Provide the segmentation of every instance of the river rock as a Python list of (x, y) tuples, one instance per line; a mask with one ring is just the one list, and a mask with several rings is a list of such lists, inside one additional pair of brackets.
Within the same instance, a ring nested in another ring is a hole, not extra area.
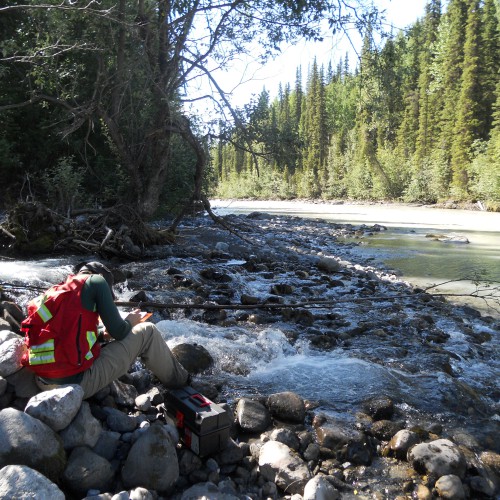
[(408, 453), (408, 460), (417, 472), (424, 474), (428, 473), (438, 477), (453, 474), (463, 479), (466, 469), (466, 461), (464, 456), (460, 449), (452, 442), (446, 439), (439, 439), (428, 443), (420, 443), (411, 448)]
[(196, 344), (178, 344), (172, 348), (172, 353), (185, 369), (192, 374), (197, 374), (202, 372), (209, 368), (213, 365), (214, 361), (207, 349), (200, 345)]
[(129, 488), (140, 486), (161, 492), (165, 492), (176, 482), (179, 477), (179, 466), (175, 447), (171, 440), (169, 433), (161, 425), (153, 425), (145, 431), (133, 445), (128, 455), (122, 470), (122, 480), (125, 487)]
[(304, 489), (303, 500), (336, 500), (340, 499), (340, 493), (324, 476), (318, 475), (308, 481)]
[(48, 500), (65, 500), (65, 496), (58, 486), (51, 481), (41, 473), (25, 465), (10, 465), (3, 467), (0, 471), (0, 498), (5, 499), (25, 499)]
[(404, 429), (397, 432), (391, 439), (388, 444), (388, 448), (397, 458), (406, 460), (408, 450), (413, 446), (419, 443), (420, 439), (418, 435), (414, 432), (406, 429)]
[(181, 500), (196, 500), (200, 499), (207, 500), (237, 500), (241, 497), (229, 493), (225, 493), (220, 490), (217, 485), (211, 482), (206, 482), (200, 483), (194, 485), (182, 493)]
[(139, 410), (145, 412), (149, 411), (151, 409), (152, 405), (151, 400), (148, 394), (139, 394), (135, 399), (135, 407)]
[(120, 443), (121, 433), (108, 430), (102, 430), (96, 443), (93, 449), (94, 452), (109, 461), (113, 459)]
[(267, 401), (267, 405), (273, 417), (286, 422), (297, 423), (303, 423), (305, 418), (305, 404), (303, 399), (293, 392), (282, 392), (269, 395)]
[(306, 464), (300, 457), (300, 456), (284, 444), (276, 441), (268, 441), (261, 447), (259, 457), (259, 468), (261, 473), (264, 478), (275, 483), (282, 490), (292, 494), (296, 493), (301, 494), (304, 492), (304, 487), (311, 478), (311, 474)]
[(106, 422), (110, 430), (123, 433), (132, 431), (138, 426), (138, 421), (136, 417), (128, 415), (118, 409), (109, 407), (104, 407), (103, 411), (106, 415)]
[(4, 395), (6, 391), (8, 383), (6, 379), (0, 376), (0, 396)]
[(334, 273), (339, 271), (341, 269), (340, 265), (338, 261), (332, 258), (328, 257), (322, 257), (318, 259), (317, 265), (318, 269), (324, 272), (330, 273)]
[(500, 454), (490, 451), (483, 451), (479, 457), (483, 464), (490, 468), (500, 479)]
[(296, 433), (290, 429), (286, 428), (276, 428), (271, 432), (270, 437), (271, 440), (278, 441), (285, 444), (290, 448), (296, 451), (298, 451), (300, 447), (300, 440)]
[(26, 348), (23, 339), (16, 335), (17, 338), (10, 338), (0, 343), (0, 376), (6, 377), (16, 372), (22, 368), (21, 359)]
[(56, 432), (66, 428), (77, 414), (83, 401), (84, 392), (80, 385), (69, 385), (58, 388), (41, 392), (29, 400), (25, 410), (26, 413), (44, 422)]
[(271, 416), (268, 409), (260, 402), (245, 398), (241, 398), (238, 402), (236, 409), (236, 414), (238, 423), (243, 431), (253, 433), (257, 433), (262, 432), (268, 428), (271, 424)]
[(9, 384), (13, 386), (16, 396), (20, 398), (27, 398), (29, 399), (38, 394), (40, 390), (35, 381), (35, 374), (30, 370), (24, 367), (7, 377), (6, 378)]
[(444, 475), (437, 480), (435, 484), (435, 489), (438, 494), (440, 498), (452, 500), (465, 500), (466, 496), (462, 483), (459, 477), (455, 475)]
[(380, 396), (368, 400), (363, 404), (363, 408), (365, 412), (375, 420), (389, 419), (393, 416), (394, 410), (394, 404), (391, 398), (387, 396)]
[(77, 447), (71, 453), (69, 457), (68, 462), (63, 474), (63, 480), (70, 490), (79, 495), (84, 496), (88, 490), (94, 489), (102, 491), (105, 491), (109, 488), (114, 477), (114, 472), (110, 462), (95, 453), (86, 447)]
[(370, 429), (371, 434), (380, 440), (386, 441), (391, 439), (397, 432), (403, 429), (404, 425), (402, 422), (396, 422), (388, 420), (379, 420), (374, 422)]
[(136, 399), (138, 395), (138, 391), (134, 385), (125, 383), (118, 380), (114, 380), (110, 385), (110, 392), (115, 401), (117, 405), (122, 406), (129, 407), (133, 407)]
[(485, 497), (490, 498), (494, 497), (497, 488), (494, 481), (488, 477), (477, 476), (469, 477), (468, 483), (471, 490), (473, 492), (479, 497)]
[(452, 234), (446, 234), (428, 233), (425, 237), (432, 240), (442, 242), (449, 243), (468, 244), (469, 242), (468, 238), (464, 236), (460, 235)]
[(9, 329), (0, 329), (0, 345), (8, 340), (15, 339), (22, 339), (22, 337), (21, 337), (11, 330)]
[(66, 463), (66, 456), (61, 439), (51, 428), (41, 421), (25, 413), (12, 408), (6, 408), (0, 412), (0, 467), (14, 463), (30, 467), (40, 472), (53, 481), (57, 481)]
[(64, 447), (67, 451), (79, 446), (87, 446), (91, 448), (95, 446), (102, 431), (102, 425), (91, 413), (89, 404), (84, 400), (79, 411), (75, 417), (69, 425), (59, 433), (60, 437), (62, 438)]

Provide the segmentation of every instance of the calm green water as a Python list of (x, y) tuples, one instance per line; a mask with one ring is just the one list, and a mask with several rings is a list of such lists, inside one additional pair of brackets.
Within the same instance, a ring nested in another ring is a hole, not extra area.
[[(377, 232), (356, 242), (362, 242), (353, 252), (372, 259), (375, 265), (379, 264), (395, 270), (405, 280), (420, 286), (440, 285), (436, 290), (442, 293), (469, 294), (481, 289), (480, 295), (495, 295), (500, 302), (500, 291), (495, 289), (500, 286), (500, 214), (477, 211), (453, 210), (394, 205), (359, 205), (288, 202), (235, 201), (217, 200), (211, 203), (218, 213), (248, 213), (254, 211), (292, 215), (307, 218), (318, 218), (343, 223), (374, 225), (379, 224), (386, 227), (387, 231)], [(426, 237), (429, 233), (468, 238), (469, 244), (435, 241)], [(482, 309), (490, 309), (484, 300), (479, 300), (473, 305)], [(500, 304), (489, 303), (500, 310)]]

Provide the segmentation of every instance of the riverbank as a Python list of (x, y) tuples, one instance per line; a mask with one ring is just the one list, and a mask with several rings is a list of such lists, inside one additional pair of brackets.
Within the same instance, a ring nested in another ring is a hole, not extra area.
[[(151, 487), (167, 498), (188, 499), (191, 487), (215, 498), (314, 498), (305, 487), (314, 476), (322, 488), (335, 488), (332, 498), (430, 498), (433, 490), (442, 494), (462, 494), (464, 498), (494, 498), (498, 489), (499, 460), (498, 353), (498, 322), (469, 308), (456, 308), (440, 298), (411, 286), (394, 275), (356, 258), (352, 237), (367, 238), (384, 227), (327, 223), (322, 221), (254, 213), (224, 218), (233, 234), (205, 218), (186, 219), (174, 245), (151, 248), (147, 261), (110, 264), (122, 281), (117, 288), (119, 299), (126, 300), (139, 293), (139, 300), (166, 304), (153, 310), (153, 319), (172, 349), (184, 344), (206, 348), (214, 364), (194, 377), (194, 388), (225, 406), (235, 416), (231, 429), (233, 444), (223, 453), (200, 459), (183, 447), (176, 450), (180, 474), (168, 492)], [(111, 463), (109, 494), (118, 493), (124, 482), (121, 473), (135, 443), (140, 441), (139, 423), (147, 421), (150, 428), (169, 424), (158, 417), (158, 409), (140, 410), (135, 399), (119, 399), (117, 390), (89, 403), (98, 429), (114, 433), (115, 453), (102, 457), (102, 447), (85, 446)], [(77, 257), (38, 263), (36, 277), (28, 262), (10, 262), (11, 281), (32, 285), (47, 285), (46, 279), (63, 278)], [(407, 452), (412, 445), (434, 443), (434, 449), (449, 450), (451, 458), (444, 469)], [(113, 407), (135, 422), (134, 430), (110, 428), (108, 407)], [(124, 382), (146, 395), (152, 388), (140, 366)], [(11, 374), (3, 403), (20, 408), (27, 400), (18, 394)], [(32, 291), (10, 289), (9, 297), (23, 305)], [(68, 459), (72, 465), (80, 455), (68, 451)], [(154, 470), (154, 463), (147, 461), (139, 467)], [(23, 277), (23, 269), (32, 271), (29, 280)]]

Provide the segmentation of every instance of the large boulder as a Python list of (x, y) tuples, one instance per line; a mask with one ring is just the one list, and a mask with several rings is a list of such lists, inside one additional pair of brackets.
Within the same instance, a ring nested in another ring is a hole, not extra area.
[(46, 391), (41, 392), (30, 399), (24, 411), (33, 417), (38, 419), (45, 423), (55, 431), (59, 431), (67, 427), (77, 414), (82, 404), (84, 392), (80, 385), (69, 385)]
[(276, 441), (268, 441), (261, 447), (259, 455), (259, 466), (262, 476), (266, 479), (275, 483), (282, 490), (290, 494), (298, 493), (302, 495), (304, 491), (304, 487), (311, 478), (311, 474), (306, 464), (297, 453), (284, 444)]
[(268, 409), (260, 402), (245, 398), (241, 398), (238, 402), (236, 409), (236, 414), (239, 425), (244, 432), (256, 433), (265, 431), (271, 424), (271, 416)]
[(74, 448), (69, 457), (66, 469), (64, 470), (63, 477), (64, 482), (71, 491), (81, 497), (85, 496), (88, 490), (95, 489), (95, 490), (106, 491), (111, 485), (114, 476), (114, 472), (110, 462), (95, 453), (85, 446)]
[(268, 397), (267, 405), (272, 415), (279, 420), (294, 423), (303, 423), (305, 418), (305, 404), (303, 399), (293, 392), (284, 392), (272, 394)]
[(68, 426), (62, 430), (59, 434), (63, 441), (64, 449), (69, 450), (79, 446), (86, 446), (93, 448), (96, 444), (102, 431), (102, 424), (91, 414), (90, 405), (84, 400), (76, 416)]
[(66, 456), (61, 439), (49, 426), (25, 413), (12, 408), (6, 408), (0, 412), (0, 467), (11, 464), (25, 465), (40, 472), (51, 480), (56, 482), (64, 469), (66, 462)]
[(65, 496), (58, 486), (51, 481), (41, 473), (25, 465), (10, 465), (3, 467), (0, 471), (0, 498), (5, 499), (25, 499), (48, 500), (65, 500)]
[(466, 460), (461, 450), (452, 441), (445, 439), (439, 439), (431, 442), (418, 444), (411, 448), (408, 453), (408, 460), (416, 471), (423, 474), (431, 474), (437, 477), (448, 475), (455, 475), (462, 479), (464, 478), (466, 470)]
[(141, 486), (151, 490), (162, 492), (168, 491), (172, 487), (179, 477), (179, 466), (175, 447), (171, 440), (168, 431), (159, 425), (153, 425), (142, 434), (132, 446), (122, 470), (122, 480), (125, 487), (130, 488)]
[(350, 462), (357, 465), (370, 465), (375, 451), (365, 434), (357, 430), (348, 427), (341, 423), (335, 422), (326, 422), (316, 426), (317, 441), (320, 446), (328, 449), (334, 452), (335, 456), (341, 460)]

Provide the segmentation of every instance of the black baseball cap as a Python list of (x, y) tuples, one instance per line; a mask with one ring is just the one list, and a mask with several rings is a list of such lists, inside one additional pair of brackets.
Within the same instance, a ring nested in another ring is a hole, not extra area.
[(114, 277), (110, 269), (100, 262), (96, 261), (85, 263), (81, 263), (74, 267), (74, 273), (83, 273), (98, 274), (102, 276), (106, 281), (110, 287), (113, 298), (115, 298), (113, 290), (114, 281)]

